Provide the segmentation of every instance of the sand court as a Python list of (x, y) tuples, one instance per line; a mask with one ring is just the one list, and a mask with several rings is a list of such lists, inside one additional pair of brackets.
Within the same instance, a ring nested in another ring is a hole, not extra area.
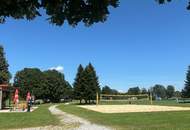
[(190, 111), (190, 107), (184, 107), (170, 106), (166, 106), (150, 105), (84, 105), (86, 106), (79, 105), (81, 106), (77, 106), (79, 107), (94, 111), (104, 113), (124, 113), (141, 112), (158, 112), (175, 111)]

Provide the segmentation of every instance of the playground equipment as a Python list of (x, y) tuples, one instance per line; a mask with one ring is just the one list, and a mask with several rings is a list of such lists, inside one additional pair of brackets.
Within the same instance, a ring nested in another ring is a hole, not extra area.
[(9, 84), (1, 84), (0, 87), (0, 111), (3, 107), (3, 103), (4, 101), (3, 98), (3, 93), (6, 89), (7, 91), (8, 85)]
[(13, 101), (13, 108), (10, 110), (13, 111), (11, 110), (16, 111), (25, 111), (27, 108), (27, 112), (30, 112), (30, 109), (32, 105), (32, 100), (30, 92), (28, 92), (26, 97), (26, 101), (19, 101), (19, 91), (20, 90), (16, 89), (14, 94)]

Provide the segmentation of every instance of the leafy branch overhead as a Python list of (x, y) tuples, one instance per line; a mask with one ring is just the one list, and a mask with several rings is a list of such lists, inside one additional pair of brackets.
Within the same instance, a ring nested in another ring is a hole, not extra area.
[[(171, 2), (173, 0), (157, 0), (156, 1), (160, 3), (158, 4), (164, 4), (168, 2)], [(190, 10), (190, 0), (188, 3), (187, 9)]]
[[(4, 23), (5, 22), (7, 18), (22, 19), (32, 20), (37, 17), (42, 15), (43, 14), (47, 15), (47, 20), (51, 23), (59, 26), (63, 25), (66, 20), (71, 26), (76, 26), (79, 22), (83, 22), (86, 26), (89, 26), (95, 23), (102, 22), (106, 21), (107, 17), (109, 14), (109, 7), (113, 7), (115, 8), (119, 6), (119, 0), (0, 0), (0, 23)], [(154, 0), (160, 4), (163, 4), (167, 2), (171, 2), (173, 0)], [(190, 5), (186, 8), (190, 10)]]
[(53, 24), (59, 25), (63, 25), (63, 23), (67, 20), (70, 25), (75, 26), (80, 22), (84, 23), (88, 26), (94, 23), (100, 22), (104, 22), (109, 14), (109, 9), (108, 11), (109, 6), (116, 7), (117, 7), (119, 3), (118, 0), (1, 0), (0, 3), (0, 21), (1, 23), (5, 22), (5, 21), (7, 17), (11, 17), (15, 19), (23, 19), (32, 20), (38, 16), (41, 16), (42, 14), (40, 10), (40, 9), (44, 9), (46, 14), (48, 15), (48, 21)]

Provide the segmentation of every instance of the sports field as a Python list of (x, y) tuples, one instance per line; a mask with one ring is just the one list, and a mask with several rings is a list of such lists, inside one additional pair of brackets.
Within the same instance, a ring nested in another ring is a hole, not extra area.
[[(114, 128), (112, 129), (121, 130), (189, 130), (190, 126), (190, 110), (180, 111), (169, 111), (149, 112), (136, 112), (130, 113), (126, 112), (122, 113), (104, 113), (84, 108), (77, 106), (79, 105), (63, 105), (59, 106), (60, 109), (68, 113), (70, 113), (86, 119), (87, 119), (93, 123), (101, 124), (107, 126)], [(153, 104), (164, 109), (166, 105), (168, 109), (168, 106), (177, 106), (177, 108), (185, 108), (189, 109), (190, 105), (190, 104), (179, 104), (174, 101), (161, 101), (157, 102), (154, 102)], [(119, 104), (118, 106), (119, 102), (115, 102), (113, 103), (118, 105), (115, 105), (115, 108), (113, 108), (114, 105), (107, 105), (105, 106), (109, 108), (109, 110), (113, 109), (122, 110), (119, 108), (123, 106)], [(141, 104), (137, 107), (142, 108)], [(88, 105), (84, 105), (83, 107), (88, 107)], [(127, 105), (123, 105), (124, 108)], [(135, 106), (134, 109), (136, 109)]]
[(94, 111), (104, 113), (123, 113), (140, 112), (158, 112), (175, 111), (189, 111), (190, 109), (190, 107), (182, 107), (176, 106), (178, 107), (172, 106), (167, 106), (151, 105), (79, 105), (81, 106), (77, 106), (79, 107)]

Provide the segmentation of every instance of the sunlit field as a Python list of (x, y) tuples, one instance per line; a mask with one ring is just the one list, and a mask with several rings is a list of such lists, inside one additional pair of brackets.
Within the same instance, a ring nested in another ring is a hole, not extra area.
[[(92, 122), (104, 125), (109, 126), (118, 130), (189, 130), (190, 126), (189, 122), (190, 120), (190, 111), (182, 111), (162, 112), (150, 112), (122, 113), (103, 113), (97, 112), (83, 108), (78, 107), (78, 105), (73, 104), (71, 105), (63, 105), (59, 106), (60, 109), (64, 111), (84, 118), (87, 119)], [(175, 106), (190, 107), (190, 104), (179, 104), (174, 101), (158, 101), (152, 103), (156, 105), (167, 106)], [(117, 102), (118, 105), (121, 102)], [(111, 105), (111, 101), (109, 104)], [(113, 103), (116, 104), (116, 102)], [(124, 104), (124, 102), (121, 103)]]

